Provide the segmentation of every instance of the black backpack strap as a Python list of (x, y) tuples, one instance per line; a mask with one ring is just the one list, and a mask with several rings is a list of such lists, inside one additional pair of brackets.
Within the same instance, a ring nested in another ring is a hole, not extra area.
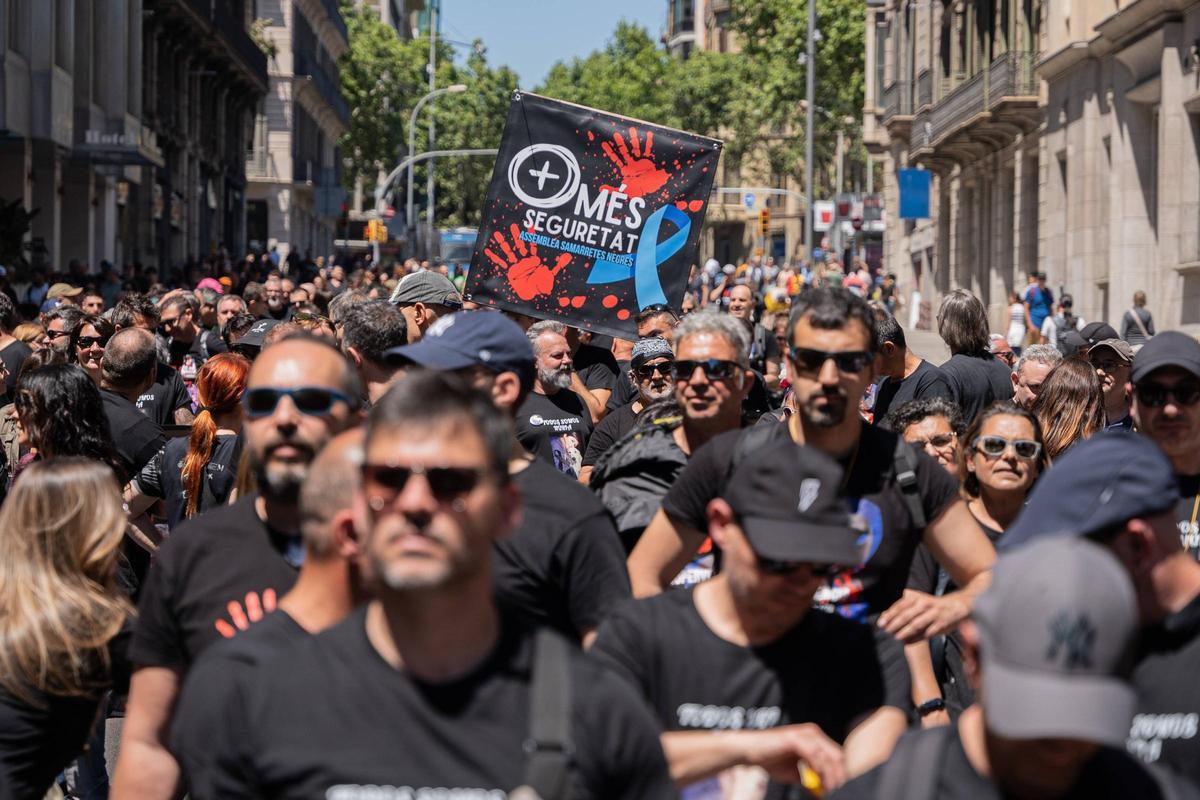
[(527, 757), (525, 784), (542, 800), (570, 800), (569, 774), (573, 753), (570, 731), (571, 707), (570, 644), (561, 636), (547, 629), (541, 629), (536, 633), (530, 696), (530, 732), (524, 746)]
[(928, 523), (922, 504), (916, 472), (916, 458), (910, 445), (901, 438), (897, 437), (894, 459), (895, 479), (901, 490), (904, 501), (909, 511), (913, 526), (919, 531), (923, 531)]
[(881, 768), (875, 794), (876, 800), (935, 800), (940, 767), (953, 730), (952, 726), (940, 726), (935, 728), (910, 732), (901, 737), (890, 757)]

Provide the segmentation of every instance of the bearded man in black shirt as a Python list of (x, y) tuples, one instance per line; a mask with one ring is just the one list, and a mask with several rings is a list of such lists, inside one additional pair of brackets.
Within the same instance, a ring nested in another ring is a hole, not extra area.
[(784, 441), (768, 446), (736, 469), (722, 497), (710, 501), (707, 511), (710, 534), (724, 556), (724, 571), (705, 583), (627, 604), (603, 624), (592, 654), (638, 688), (664, 726), (663, 746), (677, 784), (699, 794), (733, 777), (725, 771), (742, 766), (758, 767), (777, 783), (765, 795), (771, 799), (788, 796), (782, 784), (802, 782), (801, 760), (814, 769), (827, 789), (882, 762), (906, 727), (910, 679), (901, 644), (889, 635), (840, 616), (813, 610), (813, 597), (826, 576), (861, 559), (851, 516), (838, 494), (843, 475), (837, 463), (818, 450)]
[(333, 436), (359, 423), (361, 390), (355, 370), (331, 344), (312, 337), (283, 340), (265, 349), (251, 368), (243, 401), (247, 417), (244, 427), (245, 449), (256, 474), (259, 493), (201, 515), (181, 525), (160, 549), (145, 583), (129, 656), (135, 666), (121, 751), (113, 786), (113, 797), (141, 800), (173, 797), (179, 780), (179, 766), (166, 748), (172, 710), (184, 675), (200, 653), (216, 642), (230, 638), (275, 609), (279, 597), (292, 587), (303, 555), (297, 498), (313, 457)]
[[(520, 513), (520, 493), (509, 480), (512, 427), (485, 395), (470, 389), (459, 377), (418, 370), (393, 387), (370, 411), (359, 503), (365, 509), (362, 567), (376, 598), (336, 626), (259, 664), (244, 681), (245, 691), (225, 708), (226, 731), (215, 740), (213, 787), (219, 797), (494, 797), (515, 796), (519, 786), (530, 785), (549, 800), (535, 765), (545, 763), (548, 744), (564, 743), (567, 757), (557, 770), (575, 800), (669, 797), (672, 791), (652, 719), (627, 686), (591, 663), (551, 632), (536, 633), (495, 604), (492, 583), (492, 544), (510, 534)], [(550, 705), (532, 707), (549, 673), (561, 681)], [(554, 742), (530, 732), (548, 716), (560, 735)]]

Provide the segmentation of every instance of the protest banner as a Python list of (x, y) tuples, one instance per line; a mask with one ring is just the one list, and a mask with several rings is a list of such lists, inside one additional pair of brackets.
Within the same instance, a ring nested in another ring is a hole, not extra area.
[(636, 338), (634, 319), (640, 309), (660, 303), (680, 309), (722, 145), (719, 141), (516, 90), (513, 94), (464, 293), (467, 300), (540, 318), (557, 318), (572, 326), (625, 338)]

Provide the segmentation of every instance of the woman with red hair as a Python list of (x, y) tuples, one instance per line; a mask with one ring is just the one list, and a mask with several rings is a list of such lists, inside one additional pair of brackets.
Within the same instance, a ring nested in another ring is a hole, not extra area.
[(132, 515), (137, 516), (159, 497), (166, 501), (168, 527), (174, 528), (183, 520), (230, 501), (237, 477), (237, 466), (240, 454), (243, 413), (241, 401), (251, 363), (239, 354), (225, 353), (210, 358), (198, 372), (195, 383), (199, 408), (188, 437), (172, 439), (130, 484), (129, 504)]

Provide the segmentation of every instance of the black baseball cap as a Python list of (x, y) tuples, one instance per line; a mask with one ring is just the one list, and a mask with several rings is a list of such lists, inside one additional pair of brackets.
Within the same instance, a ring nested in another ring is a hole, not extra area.
[(1073, 445), (1037, 482), (1021, 514), (1000, 540), (1000, 548), (1007, 549), (1038, 538), (1058, 536), (1088, 536), (1108, 532), (1132, 519), (1157, 515), (1174, 508), (1180, 496), (1171, 464), (1153, 441), (1142, 435), (1124, 431), (1113, 431), (1100, 434)]
[(437, 370), (457, 370), (479, 365), (498, 373), (511, 371), (519, 375), (523, 388), (527, 390), (534, 385), (535, 361), (531, 344), (520, 326), (500, 313), (480, 310), (459, 312), (439, 318), (425, 333), (421, 341), (391, 349), (386, 353), (389, 364), (398, 365), (413, 364)]
[(1132, 382), (1136, 384), (1153, 371), (1163, 367), (1179, 367), (1200, 378), (1200, 342), (1178, 331), (1165, 331), (1149, 339), (1134, 356), (1131, 377)]
[(862, 562), (862, 553), (845, 498), (839, 497), (843, 471), (836, 461), (815, 448), (795, 445), (790, 439), (769, 446), (744, 459), (734, 471), (723, 495), (736, 514), (753, 551), (763, 558), (779, 561), (851, 566)]
[(1082, 337), (1086, 342), (1088, 347), (1104, 340), (1120, 338), (1118, 332), (1108, 324), (1103, 322), (1093, 322), (1084, 326), (1079, 332)]
[(264, 318), (258, 320), (239, 338), (233, 344), (234, 347), (250, 347), (261, 348), (266, 335), (276, 326), (281, 322), (272, 318)]

